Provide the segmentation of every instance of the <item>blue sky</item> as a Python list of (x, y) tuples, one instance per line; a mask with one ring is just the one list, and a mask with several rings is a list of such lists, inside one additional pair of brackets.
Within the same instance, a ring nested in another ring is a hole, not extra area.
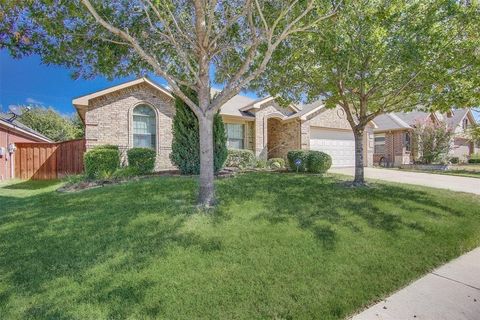
[[(75, 112), (71, 102), (73, 98), (103, 89), (135, 78), (134, 76), (125, 78), (120, 78), (110, 81), (102, 77), (98, 77), (90, 80), (73, 80), (70, 76), (70, 71), (62, 67), (50, 65), (42, 65), (39, 56), (31, 56), (18, 60), (12, 59), (5, 50), (0, 50), (0, 111), (7, 112), (10, 105), (32, 104), (36, 105), (51, 106), (62, 113), (68, 115)], [(165, 81), (158, 77), (150, 76), (150, 78), (160, 84), (165, 85)], [(246, 94), (255, 97), (254, 93), (251, 92)], [(476, 118), (480, 121), (480, 114), (476, 114)]]
[[(6, 50), (0, 50), (0, 103), (2, 112), (7, 112), (10, 105), (32, 104), (36, 105), (51, 106), (62, 113), (67, 115), (75, 112), (71, 102), (73, 98), (94, 92), (110, 86), (125, 82), (134, 79), (135, 77), (120, 78), (110, 81), (102, 77), (88, 80), (79, 79), (74, 81), (70, 76), (70, 71), (69, 69), (53, 65), (42, 65), (39, 57), (34, 55), (17, 60), (10, 57)], [(167, 83), (161, 78), (153, 76), (149, 76), (151, 79), (160, 84), (164, 85)], [(255, 93), (246, 93), (250, 96), (255, 96)]]

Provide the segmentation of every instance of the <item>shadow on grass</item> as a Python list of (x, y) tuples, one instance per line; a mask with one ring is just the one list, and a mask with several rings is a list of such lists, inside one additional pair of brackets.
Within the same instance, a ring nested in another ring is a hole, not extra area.
[[(194, 206), (196, 183), (190, 179), (159, 179), (91, 190), (75, 194), (64, 194), (49, 192), (21, 199), (12, 197), (0, 196), (0, 203), (7, 205), (0, 214), (0, 269), (2, 273), (2, 282), (10, 286), (3, 286), (0, 296), (0, 312), (13, 294), (31, 297), (39, 295), (59, 279), (72, 279), (79, 282), (92, 281), (97, 284), (89, 291), (83, 293), (83, 297), (110, 304), (110, 313), (107, 318), (127, 318), (131, 311), (131, 306), (141, 302), (150, 284), (144, 281), (133, 284), (129, 281), (112, 287), (112, 273), (134, 270), (139, 272), (150, 264), (152, 259), (168, 256), (171, 247), (191, 248), (204, 253), (222, 250), (222, 242), (217, 238), (206, 238), (181, 229), (189, 215), (196, 211)], [(60, 311), (48, 304), (48, 299), (42, 299), (42, 303), (36, 304), (24, 312), (25, 318), (64, 318)], [(27, 181), (8, 187), (21, 189), (45, 187), (45, 182)], [(63, 292), (61, 286), (56, 294)]]
[(8, 184), (4, 186), (0, 186), (0, 188), (14, 190), (38, 190), (43, 189), (57, 184), (60, 182), (57, 180), (29, 180), (27, 181), (21, 181), (17, 183)]
[[(345, 183), (339, 181), (335, 178), (310, 175), (285, 174), (280, 176), (273, 174), (259, 174), (253, 177), (249, 176), (240, 176), (238, 180), (251, 179), (250, 183), (238, 182), (243, 188), (239, 188), (233, 184), (225, 184), (222, 194), (222, 200), (227, 208), (232, 203), (237, 203), (250, 199), (259, 199), (263, 202), (264, 210), (253, 218), (267, 221), (273, 224), (286, 222), (292, 219), (296, 220), (300, 228), (310, 231), (326, 249), (332, 250), (339, 239), (336, 230), (340, 228), (346, 228), (355, 233), (361, 233), (365, 224), (371, 228), (381, 230), (393, 236), (401, 229), (409, 229), (416, 232), (427, 232), (426, 228), (420, 223), (402, 215), (405, 211), (427, 216), (438, 219), (445, 215), (462, 216), (463, 212), (439, 202), (430, 193), (405, 187), (383, 184), (373, 184), (369, 187), (359, 188), (347, 187)], [(220, 208), (219, 215), (225, 219), (229, 215)]]

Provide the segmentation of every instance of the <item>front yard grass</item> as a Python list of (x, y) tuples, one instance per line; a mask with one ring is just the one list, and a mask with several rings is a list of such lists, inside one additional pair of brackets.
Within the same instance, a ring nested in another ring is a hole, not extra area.
[(434, 268), (480, 244), (480, 198), (471, 195), (421, 187), (375, 183), (370, 188), (356, 189), (345, 186), (344, 177), (265, 173), (253, 173), (216, 181), (220, 205), (208, 215), (195, 210), (196, 180), (192, 178), (162, 177), (68, 194), (55, 193), (58, 182), (18, 182), (0, 185), (0, 313), (2, 319), (158, 319), (342, 319), (410, 282)]

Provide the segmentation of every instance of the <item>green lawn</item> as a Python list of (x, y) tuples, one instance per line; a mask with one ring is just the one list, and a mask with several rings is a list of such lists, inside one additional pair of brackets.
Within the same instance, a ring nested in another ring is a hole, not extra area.
[(194, 207), (196, 182), (193, 178), (157, 178), (69, 194), (55, 193), (58, 182), (28, 182), (0, 185), (0, 314), (2, 319), (199, 319), (341, 319), (406, 284), (437, 266), (480, 244), (480, 197), (428, 188), (375, 183), (370, 188), (356, 189), (344, 186), (341, 176), (320, 177), (311, 175), (252, 173), (216, 182), (221, 205), (211, 214), (198, 213)]

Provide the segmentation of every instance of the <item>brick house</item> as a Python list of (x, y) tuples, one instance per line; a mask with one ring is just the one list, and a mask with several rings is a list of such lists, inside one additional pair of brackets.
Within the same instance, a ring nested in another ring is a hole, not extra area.
[[(287, 151), (297, 149), (308, 149), (324, 151), (332, 156), (334, 166), (354, 166), (354, 143), (353, 134), (341, 108), (327, 109), (319, 102), (306, 105), (292, 105), (286, 108), (279, 106), (272, 97), (257, 99), (237, 95), (227, 102), (220, 110), (227, 131), (227, 146), (231, 148), (252, 150), (258, 158), (265, 159), (276, 157), (286, 158)], [(172, 141), (172, 122), (175, 111), (173, 95), (167, 89), (146, 78), (141, 78), (74, 99), (72, 102), (85, 125), (85, 134), (87, 150), (97, 145), (114, 144), (123, 149), (135, 147), (151, 147), (157, 150), (156, 170), (173, 168), (169, 158)], [(373, 162), (373, 124), (368, 127), (364, 140), (364, 152), (365, 166), (371, 166)]]
[(13, 119), (11, 115), (4, 114), (0, 113), (0, 181), (7, 180), (15, 177), (15, 152), (14, 147), (16, 143), (33, 142), (52, 142), (51, 140), (32, 129)]
[(413, 147), (413, 131), (416, 124), (429, 121), (438, 123), (443, 121), (454, 133), (451, 143), (451, 148), (448, 157), (457, 157), (462, 161), (466, 161), (469, 155), (480, 151), (480, 150), (468, 136), (468, 129), (475, 123), (475, 119), (470, 109), (457, 109), (444, 114), (437, 112), (433, 113), (418, 111), (414, 111), (406, 113), (392, 113), (380, 115), (374, 119), (376, 126), (374, 129), (374, 152), (373, 161), (375, 165), (396, 166), (414, 163), (418, 158)]

